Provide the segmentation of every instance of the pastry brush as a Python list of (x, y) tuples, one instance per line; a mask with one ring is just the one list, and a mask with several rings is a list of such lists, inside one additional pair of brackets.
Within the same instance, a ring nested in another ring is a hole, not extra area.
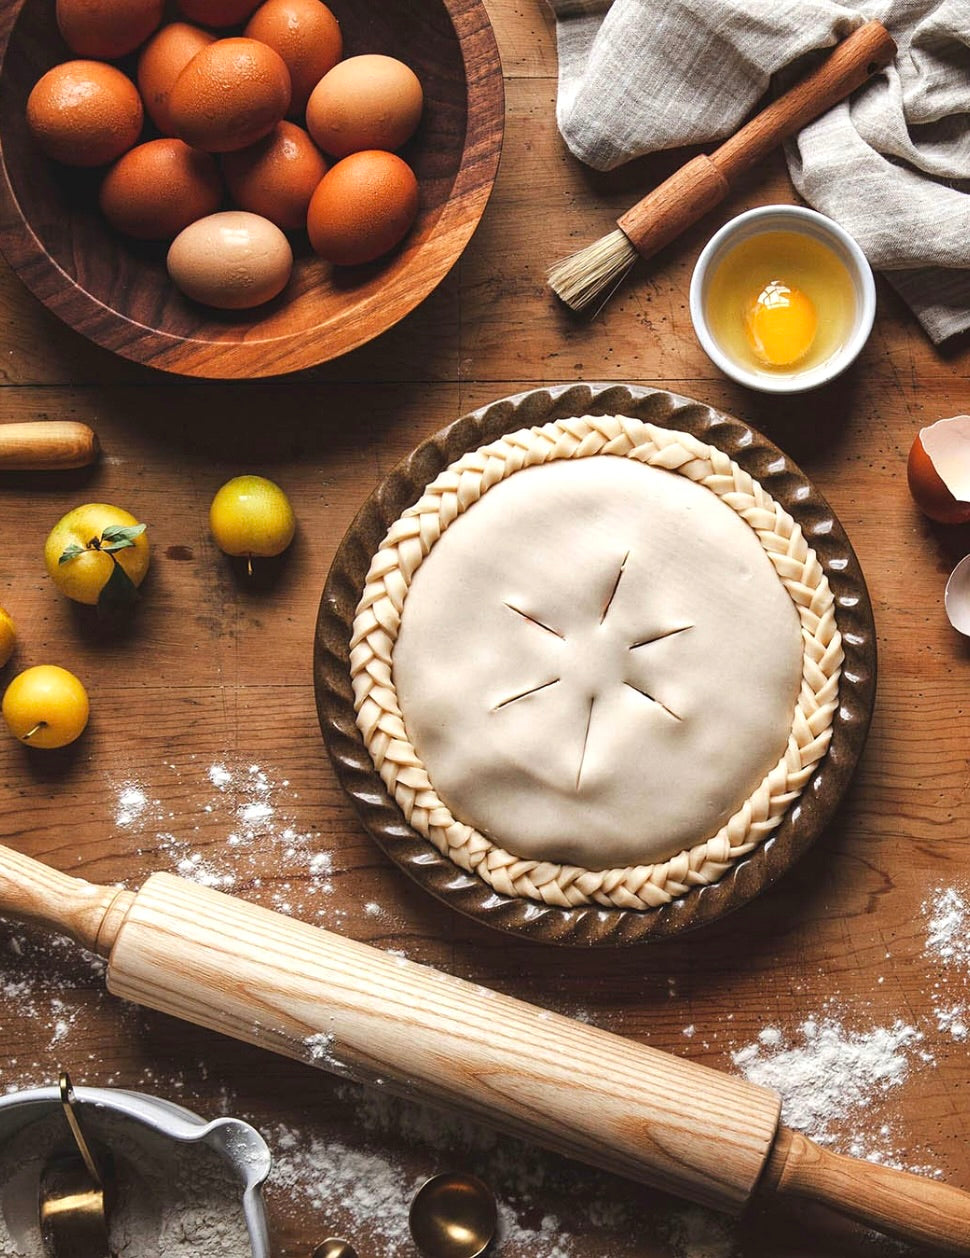
[(729, 194), (733, 180), (814, 119), (849, 95), (894, 58), (897, 47), (887, 30), (878, 21), (864, 23), (832, 50), (823, 63), (775, 100), (712, 153), (693, 158), (617, 220), (617, 229), (552, 267), (547, 274), (550, 287), (566, 305), (579, 312), (592, 304), (605, 302), (639, 257), (649, 258), (691, 226)]

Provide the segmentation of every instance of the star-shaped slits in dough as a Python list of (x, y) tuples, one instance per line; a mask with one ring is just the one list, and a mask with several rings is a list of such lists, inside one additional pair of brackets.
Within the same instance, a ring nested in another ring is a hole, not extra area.
[[(622, 660), (616, 674), (621, 684), (635, 691), (657, 707), (673, 721), (679, 722), (684, 718), (636, 680), (631, 680), (627, 673), (634, 667), (632, 654), (659, 641), (687, 632), (693, 625), (685, 624), (651, 634), (647, 634), (630, 643), (623, 643), (617, 638), (604, 639), (600, 649), (611, 651), (622, 650), (630, 663), (624, 664)], [(550, 645), (562, 661), (562, 650), (570, 647), (570, 638), (567, 633), (541, 618), (507, 601), (503, 605), (527, 624), (549, 637)], [(538, 694), (562, 683), (562, 674), (553, 663), (550, 668), (550, 675), (503, 698), (491, 709), (494, 713), (520, 701)], [(575, 781), (576, 791), (581, 787), (584, 764), (592, 730), (594, 709), (603, 693), (595, 688), (588, 698), (585, 726)], [(620, 563), (609, 593), (598, 619), (598, 625), (603, 626), (617, 597), (630, 556), (628, 551)], [(557, 640), (563, 647), (555, 648), (552, 640)]]

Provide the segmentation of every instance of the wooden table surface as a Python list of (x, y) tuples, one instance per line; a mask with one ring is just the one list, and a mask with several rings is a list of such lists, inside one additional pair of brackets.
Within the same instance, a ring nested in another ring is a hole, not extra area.
[[(488, 0), (507, 74), (507, 129), (500, 175), (482, 226), (454, 272), (410, 318), (370, 346), (311, 373), (252, 385), (191, 383), (131, 366), (89, 345), (50, 317), (6, 270), (0, 273), (2, 420), (79, 418), (97, 429), (105, 456), (88, 474), (0, 478), (0, 600), (19, 624), (19, 649), (2, 680), (34, 662), (59, 662), (80, 674), (92, 695), (91, 727), (74, 749), (42, 755), (0, 738), (1, 841), (93, 881), (138, 885), (151, 870), (186, 868), (243, 896), (718, 1068), (736, 1069), (731, 1054), (754, 1044), (803, 1045), (805, 1020), (827, 1018), (850, 1035), (905, 1024), (921, 1037), (900, 1049), (906, 1069), (830, 1125), (835, 1144), (921, 1167), (970, 1189), (970, 1074), (965, 1030), (946, 1014), (967, 1001), (967, 968), (932, 951), (929, 911), (945, 890), (970, 891), (969, 650), (944, 619), (945, 576), (970, 546), (970, 530), (933, 526), (915, 511), (905, 484), (905, 457), (918, 426), (968, 408), (970, 348), (935, 349), (882, 280), (875, 332), (855, 369), (822, 392), (777, 402), (722, 379), (695, 343), (687, 313), (688, 275), (703, 242), (721, 221), (754, 205), (793, 198), (781, 160), (754, 175), (712, 218), (657, 259), (592, 323), (570, 321), (544, 288), (545, 266), (600, 233), (677, 160), (669, 154), (606, 178), (583, 171), (565, 150), (554, 124), (556, 58), (551, 18), (540, 0)], [(641, 950), (587, 954), (530, 946), (469, 923), (430, 900), (371, 845), (338, 787), (317, 729), (310, 669), (314, 616), (333, 551), (364, 497), (412, 446), (467, 409), (531, 386), (577, 380), (617, 380), (669, 387), (720, 407), (763, 430), (797, 460), (834, 506), (857, 551), (873, 595), (881, 671), (874, 724), (860, 770), (836, 822), (782, 884), (713, 930)], [(723, 1225), (658, 1196), (473, 1133), (440, 1151), (441, 1131), (410, 1112), (379, 1113), (358, 1091), (327, 1076), (110, 1000), (86, 959), (6, 923), (0, 927), (0, 1088), (45, 1084), (66, 1063), (79, 1083), (130, 1086), (183, 1100), (205, 1115), (231, 1111), (262, 1127), (279, 1157), (295, 1148), (366, 1150), (404, 1168), (406, 1184), (458, 1160), (491, 1176), (517, 1218), (502, 1257), (821, 1255), (854, 1245), (756, 1209), (740, 1224)], [(90, 499), (119, 503), (149, 523), (153, 559), (143, 598), (127, 630), (106, 637), (93, 618), (60, 597), (42, 568), (42, 540), (63, 511)], [(297, 540), (273, 579), (249, 584), (207, 536), (207, 504), (225, 478), (248, 469), (274, 477), (288, 490), (299, 519)], [(290, 1182), (269, 1188), (274, 1255), (304, 1255), (325, 1236), (357, 1226), (343, 1199)], [(365, 1220), (351, 1236), (367, 1258), (411, 1252), (404, 1238)]]

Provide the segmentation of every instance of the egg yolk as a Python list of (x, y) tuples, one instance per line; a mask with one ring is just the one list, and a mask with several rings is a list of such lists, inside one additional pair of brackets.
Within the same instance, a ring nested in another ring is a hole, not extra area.
[(779, 280), (771, 280), (749, 304), (745, 311), (745, 332), (751, 348), (762, 361), (773, 366), (786, 366), (796, 363), (808, 352), (815, 338), (817, 327), (817, 317), (814, 305), (805, 294)]

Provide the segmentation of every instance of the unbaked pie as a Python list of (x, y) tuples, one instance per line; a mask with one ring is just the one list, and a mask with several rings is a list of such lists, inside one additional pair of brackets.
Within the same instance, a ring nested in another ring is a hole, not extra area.
[(350, 658), (358, 725), (380, 776), (410, 824), (460, 867), (474, 871), (499, 892), (567, 907), (586, 903), (647, 910), (717, 878), (770, 834), (805, 785), (829, 744), (842, 655), (829, 582), (792, 516), (723, 452), (684, 433), (621, 416), (585, 417), (518, 431), (467, 454), (447, 468), (391, 527), (372, 561), (355, 619)]

